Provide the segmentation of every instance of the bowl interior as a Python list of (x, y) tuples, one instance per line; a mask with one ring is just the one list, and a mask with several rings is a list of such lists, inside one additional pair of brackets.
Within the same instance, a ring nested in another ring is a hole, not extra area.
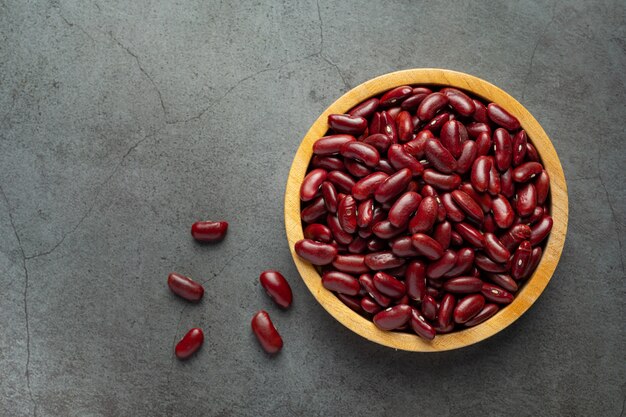
[[(302, 141), (290, 169), (285, 196), (285, 225), (290, 249), (297, 268), (311, 293), (328, 312), (345, 326), (367, 339), (392, 348), (413, 351), (441, 351), (459, 348), (473, 344), (493, 335), (511, 324), (533, 304), (546, 287), (557, 265), (563, 249), (568, 219), (568, 203), (566, 183), (560, 162), (553, 146), (545, 132), (533, 116), (517, 101), (501, 89), (479, 78), (463, 73), (441, 69), (412, 69), (386, 74), (368, 81), (347, 92), (324, 111), (311, 127)], [(547, 240), (542, 258), (536, 270), (517, 293), (513, 302), (499, 311), (495, 316), (477, 326), (448, 334), (438, 335), (431, 341), (426, 341), (413, 334), (381, 331), (370, 321), (350, 309), (333, 294), (322, 286), (320, 275), (314, 266), (298, 257), (294, 249), (294, 243), (304, 238), (300, 215), (299, 189), (311, 159), (313, 143), (328, 131), (327, 118), (329, 114), (344, 113), (361, 102), (400, 85), (420, 85), (451, 86), (465, 91), (488, 102), (495, 102), (517, 117), (537, 151), (550, 177), (550, 194), (548, 202), (554, 222), (552, 230)]]

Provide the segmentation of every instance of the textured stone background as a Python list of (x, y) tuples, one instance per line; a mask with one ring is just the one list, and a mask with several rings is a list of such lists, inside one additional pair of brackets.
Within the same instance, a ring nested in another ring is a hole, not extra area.
[[(625, 367), (624, 300), (626, 57), (625, 5), (623, 1), (427, 1), (387, 0), (367, 2), (228, 2), (209, 0), (0, 0), (0, 353), (0, 416), (132, 416), (183, 415), (237, 416), (284, 415), (323, 416), (619, 416), (624, 411)], [(350, 88), (378, 74), (413, 67), (442, 67), (468, 72), (495, 83), (520, 100), (535, 115), (552, 139), (565, 169), (570, 194), (570, 223), (564, 255), (551, 283), (534, 307), (511, 327), (487, 341), (459, 351), (437, 354), (396, 352), (361, 339), (338, 324), (315, 302), (297, 275), (284, 237), (282, 201), (287, 172), (300, 139), (325, 107)], [(271, 360), (262, 352), (249, 331), (249, 318), (258, 308), (268, 308), (287, 343), (283, 352)], [(257, 285), (258, 272), (269, 267), (283, 270), (295, 291), (295, 303), (289, 312), (278, 312)], [(207, 296), (199, 306), (189, 306), (169, 293), (164, 280), (172, 269), (206, 282)], [(232, 222), (227, 241), (212, 247), (195, 245), (188, 233), (191, 222), (208, 217)], [(189, 327), (203, 326), (208, 339), (199, 355), (184, 364), (173, 359), (172, 345)]]

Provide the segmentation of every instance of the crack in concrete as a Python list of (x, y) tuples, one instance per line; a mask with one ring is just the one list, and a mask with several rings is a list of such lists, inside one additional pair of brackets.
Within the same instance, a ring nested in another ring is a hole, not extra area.
[(0, 186), (0, 192), (2, 195), (6, 205), (11, 226), (18, 243), (22, 259), (22, 266), (25, 275), (23, 297), (24, 312), (26, 327), (26, 343), (27, 355), (25, 367), (25, 375), (28, 392), (31, 402), (33, 405), (33, 416), (37, 417), (37, 404), (34, 398), (31, 386), (30, 377), (30, 359), (31, 355), (30, 348), (30, 329), (29, 318), (28, 301), (29, 275), (27, 265), (27, 261), (21, 240), (16, 227), (11, 211), (9, 202), (5, 192), (2, 186)]
[(60, 7), (56, 7), (52, 3), (52, 7), (67, 26), (73, 29), (75, 25), (83, 34), (84, 34), (90, 39), (93, 44), (97, 43), (96, 42), (94, 38), (80, 25), (76, 23), (70, 22), (65, 16), (62, 11)]
[(557, 0), (555, 1), (552, 8), (552, 15), (550, 21), (546, 24), (538, 37), (533, 49), (530, 59), (529, 63), (528, 70), (524, 78), (523, 89), (521, 95), (522, 100), (525, 98), (525, 94), (528, 83), (528, 80), (532, 72), (534, 61), (535, 56), (537, 49), (550, 25), (554, 22), (556, 15)]
[(335, 68), (343, 82), (345, 86), (348, 90), (352, 88), (346, 80), (342, 72), (336, 63), (333, 62), (330, 58), (326, 57), (323, 53), (324, 42), (323, 29), (323, 20), (321, 15), (321, 11), (320, 7), (319, 0), (317, 0), (316, 3), (318, 16), (320, 37), (320, 46), (317, 55), (329, 64)]

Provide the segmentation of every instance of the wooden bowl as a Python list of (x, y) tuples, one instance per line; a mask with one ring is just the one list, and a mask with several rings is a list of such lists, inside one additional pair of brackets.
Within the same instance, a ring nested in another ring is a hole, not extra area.
[[(501, 89), (479, 78), (463, 73), (440, 69), (410, 69), (386, 74), (368, 81), (347, 92), (323, 112), (306, 134), (296, 154), (289, 173), (285, 196), (285, 225), (290, 249), (295, 263), (305, 283), (315, 298), (332, 316), (349, 329), (369, 340), (396, 349), (426, 352), (451, 350), (474, 344), (491, 336), (507, 327), (523, 314), (536, 301), (547, 285), (557, 265), (563, 249), (568, 221), (568, 198), (564, 175), (557, 153), (545, 132), (533, 116), (517, 101)], [(419, 85), (449, 86), (464, 90), (489, 102), (495, 102), (517, 117), (532, 143), (536, 148), (550, 177), (550, 197), (549, 202), (554, 224), (547, 241), (541, 261), (534, 273), (518, 292), (513, 302), (499, 311), (495, 316), (477, 326), (448, 334), (438, 335), (431, 341), (427, 341), (413, 334), (383, 331), (377, 328), (372, 322), (353, 311), (345, 305), (332, 293), (322, 286), (320, 275), (314, 266), (298, 257), (294, 249), (294, 244), (303, 238), (303, 229), (301, 220), (299, 190), (312, 156), (312, 145), (328, 131), (327, 118), (329, 114), (343, 113), (365, 100), (398, 86)]]

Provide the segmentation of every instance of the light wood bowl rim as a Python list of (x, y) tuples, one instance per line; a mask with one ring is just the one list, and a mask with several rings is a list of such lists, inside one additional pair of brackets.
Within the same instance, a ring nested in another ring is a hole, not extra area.
[[(369, 340), (396, 349), (425, 352), (452, 350), (471, 345), (494, 335), (513, 323), (536, 301), (548, 284), (556, 268), (564, 246), (568, 220), (568, 196), (564, 174), (556, 151), (544, 130), (528, 110), (506, 92), (490, 83), (472, 75), (444, 69), (421, 68), (404, 70), (385, 74), (365, 82), (347, 92), (327, 108), (313, 124), (303, 139), (296, 153), (288, 177), (285, 195), (285, 224), (290, 251), (297, 268), (308, 289), (327, 312), (349, 329)], [(311, 157), (313, 143), (328, 130), (327, 118), (329, 114), (344, 113), (360, 102), (397, 86), (418, 84), (427, 85), (450, 86), (465, 90), (473, 95), (498, 104), (517, 117), (537, 150), (550, 177), (550, 197), (551, 211), (554, 223), (540, 263), (535, 272), (518, 293), (511, 304), (503, 308), (494, 316), (480, 325), (445, 335), (437, 335), (433, 341), (427, 341), (413, 334), (382, 331), (370, 321), (351, 310), (321, 284), (321, 278), (314, 266), (298, 257), (294, 249), (294, 244), (303, 238), (303, 229), (301, 224), (299, 190)]]

